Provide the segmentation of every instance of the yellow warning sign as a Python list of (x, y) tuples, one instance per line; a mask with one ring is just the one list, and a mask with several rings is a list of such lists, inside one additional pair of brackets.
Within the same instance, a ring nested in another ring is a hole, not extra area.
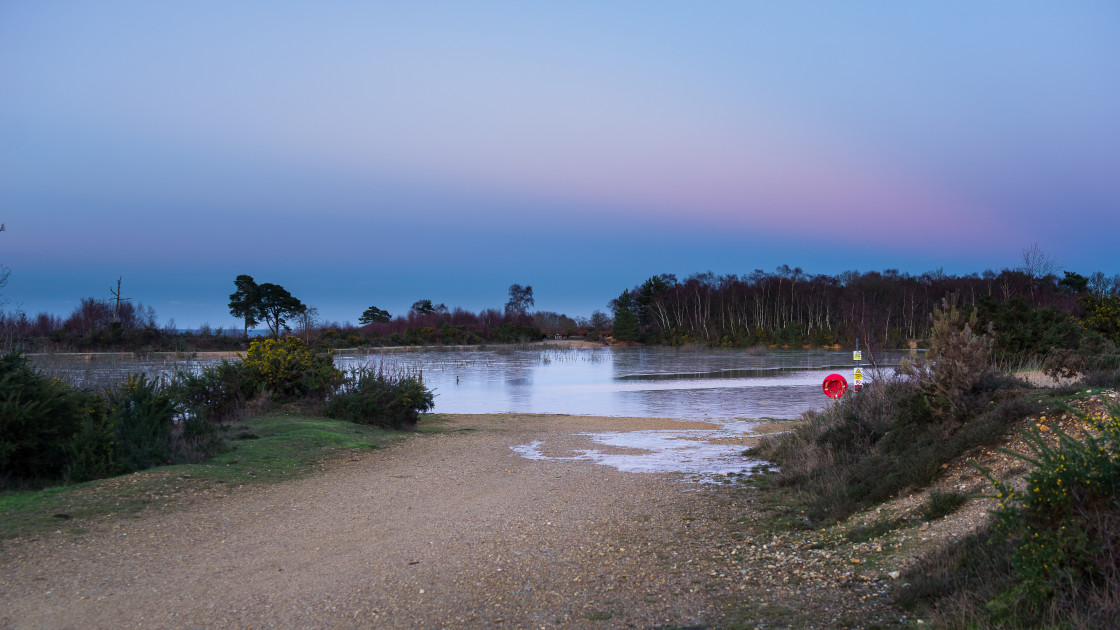
[(854, 361), (858, 361), (862, 360), (861, 357), (861, 351), (857, 350), (853, 352), (853, 359)]
[(856, 382), (859, 382), (863, 380), (863, 376), (862, 372), (860, 368), (855, 368), (853, 377)]

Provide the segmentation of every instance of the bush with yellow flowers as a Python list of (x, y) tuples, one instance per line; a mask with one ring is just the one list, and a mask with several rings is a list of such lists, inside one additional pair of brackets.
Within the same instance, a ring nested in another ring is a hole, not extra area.
[(1057, 445), (1048, 444), (1037, 430), (1026, 432), (1032, 455), (1022, 457), (1037, 467), (1027, 477), (1026, 488), (1018, 492), (1005, 484), (994, 481), (1000, 505), (996, 513), (996, 533), (1014, 544), (1012, 567), (1019, 586), (1006, 598), (1010, 608), (1053, 613), (1094, 602), (1104, 627), (1120, 618), (1120, 540), (1120, 415), (1114, 407), (1108, 413), (1088, 419), (1097, 433), (1078, 440), (1059, 430)]
[(273, 399), (282, 401), (309, 398), (323, 400), (340, 382), (343, 375), (334, 365), (330, 352), (319, 351), (309, 347), (299, 337), (286, 337), (281, 339), (266, 339), (252, 342), (242, 366), (249, 381), (257, 385), (258, 389), (269, 394)]

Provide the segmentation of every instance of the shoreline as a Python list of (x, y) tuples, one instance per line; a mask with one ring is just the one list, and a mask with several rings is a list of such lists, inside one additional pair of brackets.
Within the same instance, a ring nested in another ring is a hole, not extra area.
[[(332, 349), (334, 354), (365, 354), (404, 353), (428, 351), (480, 351), (501, 348), (551, 347), (562, 348), (610, 347), (606, 344), (579, 340), (552, 340), (525, 343), (440, 346), (399, 346), (342, 348)], [(152, 357), (189, 359), (198, 357), (219, 358), (230, 358), (241, 357), (245, 350), (229, 351), (154, 351), (136, 350), (134, 351), (93, 351), (71, 352), (43, 352), (25, 353), (29, 357), (83, 357), (90, 359), (97, 357), (135, 358), (148, 356)]]

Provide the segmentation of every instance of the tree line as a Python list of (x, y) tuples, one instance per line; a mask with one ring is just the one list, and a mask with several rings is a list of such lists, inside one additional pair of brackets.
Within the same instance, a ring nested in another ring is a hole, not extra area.
[(1091, 332), (1120, 344), (1120, 276), (1096, 272), (1086, 276), (1070, 271), (1059, 272), (1053, 262), (1035, 247), (1024, 251), (1022, 267), (956, 276), (937, 271), (915, 275), (892, 269), (864, 272), (848, 271), (835, 275), (805, 273), (800, 267), (780, 266), (772, 273), (757, 269), (746, 275), (698, 273), (679, 280), (673, 273), (652, 276), (609, 302), (610, 315), (597, 311), (589, 317), (570, 317), (560, 313), (531, 310), (535, 303), (532, 285), (511, 284), (505, 307), (473, 312), (425, 299), (417, 300), (406, 313), (394, 315), (373, 304), (357, 315), (358, 323), (321, 321), (318, 312), (277, 283), (258, 283), (251, 275), (237, 275), (228, 302), (229, 313), (241, 320), (240, 334), (204, 326), (189, 332), (176, 330), (173, 322), (158, 327), (155, 310), (139, 302), (84, 298), (67, 318), (41, 312), (37, 317), (0, 311), (0, 346), (49, 350), (178, 350), (243, 349), (253, 328), (264, 323), (272, 338), (294, 331), (307, 341), (333, 346), (455, 345), (530, 341), (552, 336), (671, 345), (696, 344), (725, 347), (765, 345), (828, 347), (853, 344), (857, 339), (877, 347), (904, 347), (923, 344), (930, 334), (929, 314), (945, 295), (958, 294), (963, 308), (977, 310), (984, 324), (994, 323), (1000, 340), (997, 348), (1004, 353), (1038, 354), (1052, 347), (1073, 347), (1082, 332)]
[[(270, 337), (277, 338), (292, 332), (308, 342), (332, 347), (416, 345), (448, 345), (521, 342), (541, 339), (546, 331), (576, 332), (580, 322), (561, 314), (541, 311), (530, 312), (535, 303), (532, 286), (515, 284), (509, 286), (509, 298), (502, 309), (490, 308), (476, 313), (426, 299), (416, 300), (405, 314), (394, 316), (384, 309), (371, 305), (358, 316), (358, 323), (322, 321), (316, 308), (306, 304), (278, 283), (258, 283), (252, 276), (241, 274), (234, 279), (234, 290), (228, 297), (228, 311), (242, 322), (238, 330), (211, 329), (207, 324), (195, 330), (178, 330), (172, 320), (165, 326), (157, 325), (155, 309), (140, 302), (86, 298), (65, 318), (45, 312), (31, 318), (22, 312), (0, 312), (0, 350), (42, 351), (105, 350), (157, 351), (237, 350), (246, 348), (258, 325), (264, 324)], [(599, 330), (605, 328), (606, 317), (598, 315)]]
[(958, 294), (963, 306), (991, 318), (1054, 318), (1076, 322), (1107, 336), (1117, 335), (1120, 306), (1120, 275), (1109, 277), (1098, 271), (1086, 277), (1068, 270), (1059, 277), (1052, 268), (1031, 266), (957, 276), (938, 271), (914, 275), (891, 269), (867, 272), (849, 271), (837, 275), (807, 274), (799, 267), (781, 266), (771, 273), (758, 269), (747, 275), (698, 273), (681, 280), (672, 274), (654, 275), (638, 286), (625, 290), (611, 302), (614, 339), (659, 344), (696, 343), (713, 346), (742, 347), (761, 344), (831, 346), (851, 344), (857, 339), (885, 347), (905, 347), (930, 337), (930, 314), (945, 295)]

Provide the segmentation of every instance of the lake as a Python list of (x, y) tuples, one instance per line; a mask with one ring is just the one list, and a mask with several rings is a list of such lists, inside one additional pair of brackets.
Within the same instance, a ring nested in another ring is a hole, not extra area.
[[(636, 472), (680, 472), (708, 482), (723, 475), (748, 471), (755, 463), (743, 458), (734, 438), (752, 433), (760, 419), (797, 419), (806, 410), (820, 409), (833, 402), (822, 393), (822, 382), (829, 373), (841, 373), (850, 383), (855, 364), (850, 351), (783, 349), (725, 349), (644, 347), (577, 347), (526, 346), (455, 350), (418, 350), (335, 355), (336, 365), (344, 369), (367, 365), (391, 373), (421, 374), (425, 384), (434, 391), (437, 414), (520, 413), (665, 418), (709, 421), (711, 429), (588, 433), (589, 447), (564, 458), (546, 458), (544, 445), (536, 442), (510, 447), (527, 458), (582, 460)], [(79, 385), (98, 386), (120, 380), (123, 373), (136, 370), (152, 375), (169, 374), (179, 369), (197, 369), (221, 359), (213, 358), (179, 360), (101, 355), (67, 357), (52, 355), (35, 357), (35, 362)], [(876, 358), (880, 367), (890, 371), (909, 351), (880, 352)], [(876, 376), (864, 360), (865, 382)]]
[[(436, 413), (543, 413), (695, 419), (795, 419), (807, 410), (820, 408), (829, 402), (820, 388), (825, 376), (836, 371), (851, 381), (853, 363), (850, 351), (786, 349), (726, 349), (643, 347), (542, 347), (530, 346), (443, 350), (433, 349), (336, 355), (335, 363), (343, 369), (369, 364), (392, 373), (403, 371), (422, 374), (424, 383), (435, 392)], [(195, 370), (221, 359), (207, 357), (180, 359), (154, 357), (140, 358), (117, 354), (93, 355), (37, 355), (32, 360), (45, 370), (78, 385), (100, 388), (120, 380), (126, 372), (141, 372), (151, 375), (169, 375), (180, 369)], [(877, 358), (880, 367), (896, 367), (906, 351), (880, 352)], [(866, 379), (873, 378), (867, 361), (863, 361)]]
[[(558, 349), (493, 349), (470, 351), (422, 351), (413, 353), (372, 355), (339, 355), (335, 362), (342, 367), (371, 362), (391, 370), (422, 370), (424, 382), (435, 391), (437, 413), (498, 413), (507, 412), (698, 419), (772, 418), (788, 420), (829, 403), (820, 386), (827, 375), (837, 371), (850, 381), (854, 365), (850, 351), (759, 349), (739, 350), (645, 347)], [(881, 365), (896, 366), (905, 352), (890, 352), (876, 357)]]

